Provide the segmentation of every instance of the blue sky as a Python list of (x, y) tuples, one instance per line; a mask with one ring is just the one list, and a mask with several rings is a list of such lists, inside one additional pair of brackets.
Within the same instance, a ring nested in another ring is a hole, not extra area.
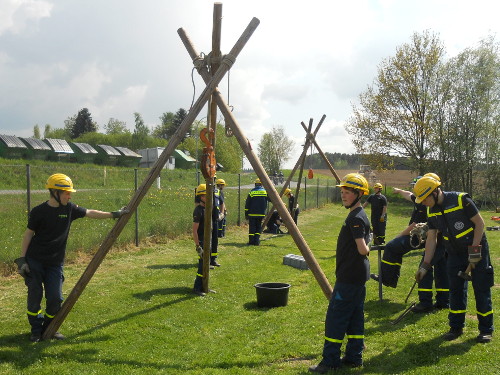
[[(102, 130), (110, 117), (125, 121), (131, 130), (134, 126), (133, 112), (140, 112), (148, 126), (155, 126), (163, 112), (174, 112), (181, 108), (189, 109), (193, 96), (192, 63), (176, 31), (182, 26), (200, 52), (210, 53), (214, 2), (203, 0), (0, 0), (0, 134), (32, 136), (34, 124), (63, 128), (65, 120), (86, 106)], [(428, 30), (438, 33), (450, 58), (467, 47), (475, 47), (482, 38), (494, 34), (498, 41), (500, 4), (494, 0), (459, 1), (439, 0), (406, 1), (384, 0), (337, 1), (333, 0), (286, 1), (268, 0), (222, 0), (222, 52), (227, 54), (253, 17), (257, 17), (261, 23), (219, 88), (234, 109), (235, 118), (255, 145), (260, 141), (260, 135), (274, 126), (283, 126), (297, 145), (288, 165), (294, 166), (305, 135), (299, 122), (308, 123), (311, 117), (316, 125), (324, 113), (327, 117), (318, 135), (318, 143), (324, 152), (355, 152), (344, 127), (359, 94), (372, 83), (382, 59), (393, 56), (397, 47), (408, 42), (413, 33)], [(203, 91), (204, 85), (195, 72), (195, 98)], [(207, 116), (204, 109), (199, 118)]]

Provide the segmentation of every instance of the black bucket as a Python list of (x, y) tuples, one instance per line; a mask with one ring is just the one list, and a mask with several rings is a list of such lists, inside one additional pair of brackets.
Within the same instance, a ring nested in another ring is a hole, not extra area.
[(286, 306), (288, 301), (288, 297), (289, 289), (291, 285), (286, 283), (275, 283), (269, 282), (267, 283), (259, 283), (254, 285), (256, 289), (257, 299), (257, 305), (260, 307), (275, 307)]

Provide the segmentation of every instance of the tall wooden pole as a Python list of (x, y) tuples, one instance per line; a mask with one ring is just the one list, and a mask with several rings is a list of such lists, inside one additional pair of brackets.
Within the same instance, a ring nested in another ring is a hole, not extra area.
[[(335, 178), (338, 184), (339, 182), (340, 184), (340, 179), (338, 175), (334, 169), (330, 162), (326, 156), (318, 145), (314, 136), (312, 139), (312, 141), (314, 145), (318, 151), (320, 155), (327, 165), (330, 170), (332, 174)], [(302, 122), (301, 124), (305, 131), (307, 132), (307, 129), (304, 123)]]
[(105, 239), (77, 283), (48, 327), (43, 335), (44, 339), (52, 337), (65, 319), (110, 249), (121, 232), (147, 192), (160, 173), (163, 167), (175, 150), (175, 148), (181, 141), (219, 83), (233, 64), (237, 57), (256, 29), (260, 22), (257, 18), (253, 18), (230, 52), (228, 59), (223, 59), (221, 65), (213, 77), (208, 77), (206, 87), (187, 115), (181, 123), (178, 129), (173, 135), (170, 141), (152, 168), (140, 187), (136, 192), (127, 206), (130, 213), (119, 218), (115, 225)]
[[(301, 160), (302, 161), (306, 154), (311, 141), (310, 138), (314, 139), (322, 124), (326, 117), (326, 115), (323, 115), (320, 121), (316, 127), (314, 132), (311, 136), (306, 136), (306, 140), (301, 154), (298, 159), (295, 165), (283, 186), (280, 193), (280, 197), (282, 197), (285, 191), (288, 187), (296, 171), (301, 164)], [(265, 227), (271, 216), (275, 206), (272, 206), (270, 211), (266, 215), (261, 226)]]
[[(214, 93), (218, 106), (231, 128), (242, 149), (257, 175), (266, 189), (271, 200), (277, 209), (281, 217), (284, 218), (289, 232), (312, 272), (327, 299), (331, 299), (332, 288), (307, 244), (294, 222), (291, 216), (266, 173), (257, 156), (254, 152), (250, 142), (244, 135), (218, 89), (214, 89)], [(198, 54), (184, 30), (181, 28), (178, 33), (192, 59), (195, 60)], [(199, 67), (197, 70), (206, 83), (210, 80), (210, 75), (206, 67)]]

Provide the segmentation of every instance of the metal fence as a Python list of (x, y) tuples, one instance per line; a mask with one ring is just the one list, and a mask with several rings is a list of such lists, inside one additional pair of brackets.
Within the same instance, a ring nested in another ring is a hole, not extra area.
[[(0, 174), (3, 178), (0, 183), (0, 234), (4, 240), (0, 248), (0, 262), (9, 262), (19, 255), (22, 236), (31, 209), (49, 198), (45, 185), (48, 176), (54, 173), (64, 173), (71, 177), (77, 191), (72, 197), (72, 201), (84, 207), (106, 211), (116, 210), (129, 202), (135, 191), (149, 173), (149, 169), (140, 169), (117, 167), (77, 166), (65, 166), (56, 170), (58, 166), (28, 165), (0, 165)], [(150, 237), (164, 237), (173, 238), (181, 234), (190, 233), (192, 222), (192, 214), (194, 199), (194, 188), (204, 179), (197, 170), (164, 170), (145, 196), (135, 214), (120, 236), (118, 243), (134, 243), (138, 246), (142, 239)], [(254, 187), (255, 174), (221, 174), (227, 184), (224, 193), (228, 210), (227, 225), (242, 225), (244, 221), (244, 211), (245, 201), (249, 191)], [(74, 223), (68, 243), (68, 254), (78, 251), (90, 251), (98, 246), (114, 224), (109, 220), (79, 220)], [(303, 178), (298, 200), (301, 210), (316, 208), (340, 199), (333, 180)], [(290, 186), (294, 194), (297, 181), (292, 181)], [(284, 185), (278, 183), (276, 187), (279, 193)]]

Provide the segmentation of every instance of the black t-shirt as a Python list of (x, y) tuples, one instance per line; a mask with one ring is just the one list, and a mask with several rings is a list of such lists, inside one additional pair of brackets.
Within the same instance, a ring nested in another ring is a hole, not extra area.
[(349, 213), (340, 231), (337, 242), (336, 267), (336, 278), (338, 282), (359, 285), (364, 285), (370, 276), (370, 267), (368, 257), (364, 255), (359, 254), (355, 240), (362, 237), (368, 245), (370, 232), (370, 224), (365, 212), (360, 206)]
[(411, 194), (410, 199), (413, 201), (414, 205), (414, 210), (413, 210), (409, 224), (416, 223), (423, 223), (427, 222), (427, 207), (420, 203), (419, 204), (415, 203), (416, 198), (414, 194)]
[(381, 194), (372, 194), (367, 198), (367, 202), (371, 204), (371, 217), (380, 217), (382, 214), (384, 205), (385, 206), (387, 206), (387, 200), (385, 196)]
[(85, 217), (87, 210), (84, 208), (70, 202), (65, 206), (53, 207), (49, 206), (48, 201), (33, 208), (30, 214), (27, 228), (35, 232), (29, 245), (27, 251), (26, 256), (37, 260), (41, 262), (45, 265), (58, 265), (63, 264), (64, 260), (67, 241), (72, 221), (81, 218)]
[(202, 243), (203, 242), (204, 234), (204, 216), (205, 208), (203, 205), (199, 204), (195, 208), (193, 212), (193, 222), (195, 223), (199, 223), (198, 230), (197, 228), (198, 238), (199, 242)]

